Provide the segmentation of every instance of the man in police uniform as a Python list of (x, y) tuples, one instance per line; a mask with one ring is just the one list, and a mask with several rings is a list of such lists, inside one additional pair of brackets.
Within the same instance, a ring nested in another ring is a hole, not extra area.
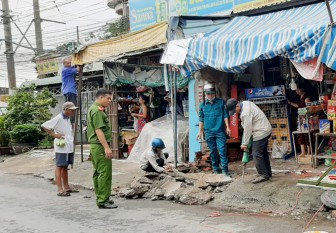
[(112, 96), (111, 91), (101, 89), (97, 91), (96, 100), (90, 108), (89, 108), (87, 116), (87, 133), (88, 141), (90, 144), (90, 153), (92, 158), (92, 162), (94, 169), (93, 177), (94, 187), (95, 192), (97, 197), (96, 202), (100, 209), (109, 209), (118, 208), (110, 198), (112, 181), (112, 152), (109, 145), (111, 141), (112, 137), (112, 133), (108, 117), (104, 109), (109, 106), (111, 102)]
[(200, 106), (199, 115), (199, 132), (196, 139), (203, 139), (203, 135), (205, 132), (205, 138), (208, 146), (210, 150), (210, 155), (213, 169), (216, 174), (220, 174), (219, 161), (217, 154), (217, 150), (220, 156), (220, 160), (222, 169), (222, 173), (226, 176), (230, 176), (230, 173), (228, 171), (228, 159), (226, 151), (226, 133), (229, 137), (231, 135), (231, 131), (229, 127), (228, 114), (224, 100), (219, 98), (215, 98), (215, 88), (213, 84), (207, 84), (204, 86), (205, 100)]

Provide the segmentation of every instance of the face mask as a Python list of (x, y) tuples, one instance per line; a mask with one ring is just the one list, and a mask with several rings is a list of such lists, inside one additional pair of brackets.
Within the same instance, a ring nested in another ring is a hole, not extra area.
[(214, 99), (216, 98), (214, 97), (210, 99), (208, 97), (207, 100), (212, 104)]

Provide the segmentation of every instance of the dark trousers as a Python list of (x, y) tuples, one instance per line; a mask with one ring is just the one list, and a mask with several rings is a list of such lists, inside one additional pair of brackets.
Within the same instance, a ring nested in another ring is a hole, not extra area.
[(272, 177), (272, 173), (271, 168), (270, 161), (267, 149), (268, 141), (270, 135), (267, 137), (257, 141), (253, 141), (252, 146), (252, 152), (253, 158), (258, 174), (262, 175), (267, 178)]
[[(71, 102), (75, 104), (76, 107), (77, 105), (77, 95), (73, 93), (69, 93), (71, 92), (64, 94), (65, 103), (66, 102)], [(73, 116), (71, 116), (70, 119), (71, 123), (75, 123), (75, 115)]]
[[(145, 171), (150, 172), (157, 172), (149, 162), (147, 169), (146, 167)], [(164, 165), (164, 160), (161, 158), (157, 159), (156, 161), (158, 165), (158, 166), (163, 167)], [(169, 154), (168, 153), (164, 153), (165, 158), (167, 159), (169, 156)]]
[[(215, 172), (219, 172), (220, 170), (219, 166), (219, 162), (221, 163), (222, 171), (223, 172), (228, 172), (228, 159), (226, 151), (226, 137), (224, 131), (216, 133), (210, 132), (205, 132), (205, 136), (207, 144), (210, 150), (210, 154), (212, 165), (212, 167)], [(219, 155), (219, 157), (218, 158), (217, 151)]]
[(76, 106), (77, 102), (77, 95), (73, 93), (69, 93), (71, 92), (64, 94), (65, 102), (71, 102), (75, 104)]
[[(149, 162), (148, 166), (145, 171), (150, 172), (157, 172), (152, 166)], [(164, 165), (164, 160), (161, 158), (157, 159), (156, 161), (158, 165), (158, 166), (163, 167)]]

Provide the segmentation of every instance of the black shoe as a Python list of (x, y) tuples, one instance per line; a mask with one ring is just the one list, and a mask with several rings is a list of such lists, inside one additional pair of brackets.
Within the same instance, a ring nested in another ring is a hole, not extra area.
[(113, 205), (114, 203), (114, 202), (111, 198), (108, 202), (108, 203)]
[(114, 204), (112, 204), (108, 202), (106, 203), (105, 203), (102, 205), (98, 205), (98, 208), (101, 209), (113, 209), (118, 208), (118, 206)]

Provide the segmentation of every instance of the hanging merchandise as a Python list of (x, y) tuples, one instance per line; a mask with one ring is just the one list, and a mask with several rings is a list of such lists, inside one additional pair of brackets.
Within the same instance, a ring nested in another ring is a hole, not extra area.
[(291, 79), (290, 88), (293, 92), (294, 91), (297, 89), (297, 86), (294, 80), (294, 78)]

